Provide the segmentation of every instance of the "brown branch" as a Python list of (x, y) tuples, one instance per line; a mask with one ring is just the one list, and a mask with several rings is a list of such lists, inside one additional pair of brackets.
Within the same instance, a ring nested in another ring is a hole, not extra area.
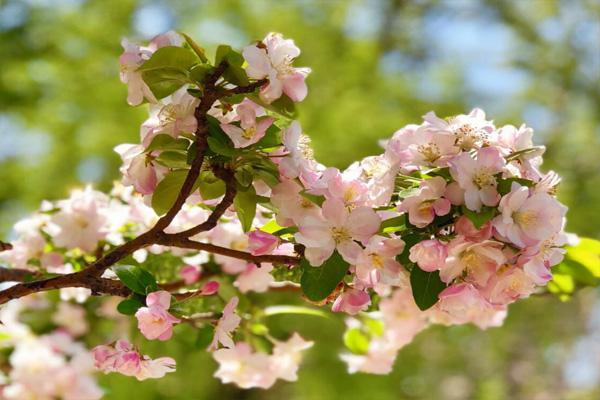
[[(288, 264), (296, 264), (300, 261), (296, 257), (282, 256), (252, 256), (251, 254), (192, 241), (187, 238), (198, 233), (213, 229), (222, 215), (233, 202), (236, 192), (235, 182), (232, 172), (222, 168), (216, 170), (217, 175), (226, 182), (226, 194), (205, 222), (184, 232), (168, 235), (164, 231), (171, 223), (191, 193), (198, 178), (204, 161), (204, 155), (208, 146), (208, 125), (207, 114), (214, 102), (225, 96), (252, 92), (269, 81), (264, 79), (245, 86), (223, 91), (215, 85), (228, 65), (223, 61), (205, 81), (204, 94), (194, 113), (197, 123), (195, 138), (196, 153), (183, 185), (174, 203), (149, 231), (122, 245), (97, 260), (84, 270), (42, 280), (17, 284), (0, 292), (0, 305), (8, 301), (39, 292), (71, 287), (82, 287), (91, 289), (94, 295), (106, 294), (125, 297), (132, 292), (119, 281), (101, 278), (104, 271), (108, 268), (137, 250), (153, 244), (163, 244), (176, 247), (179, 242), (183, 247), (201, 250), (243, 259), (256, 263), (269, 262)], [(4, 269), (0, 273), (0, 281), (22, 281), (32, 272), (14, 269)], [(11, 245), (2, 243), (4, 250), (10, 249)]]
[(0, 282), (22, 282), (29, 279), (33, 277), (39, 277), (40, 275), (39, 271), (36, 271), (24, 269), (10, 268), (0, 267)]
[(174, 234), (163, 234), (159, 240), (158, 244), (175, 247), (192, 249), (230, 257), (245, 260), (249, 262), (257, 264), (264, 263), (270, 263), (292, 265), (298, 265), (301, 259), (298, 257), (283, 255), (265, 255), (255, 256), (249, 253), (241, 251), (218, 246), (213, 244), (194, 241), (186, 238), (181, 238)]

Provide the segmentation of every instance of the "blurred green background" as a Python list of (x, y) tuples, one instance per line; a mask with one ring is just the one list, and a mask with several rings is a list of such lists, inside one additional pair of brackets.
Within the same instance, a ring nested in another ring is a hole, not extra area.
[[(211, 51), (221, 42), (240, 47), (274, 30), (294, 39), (303, 52), (297, 65), (312, 67), (308, 99), (299, 105), (303, 127), (313, 140), (318, 161), (343, 168), (360, 157), (381, 152), (376, 142), (408, 123), (419, 123), (422, 115), (432, 109), (442, 116), (466, 112), (475, 106), (483, 107), (498, 124), (525, 122), (536, 129), (536, 141), (547, 146), (545, 169), (556, 169), (564, 178), (559, 198), (570, 207), (568, 231), (600, 238), (600, 8), (599, 0), (488, 0), (254, 1), (0, 0), (0, 230), (8, 235), (12, 223), (39, 205), (40, 200), (64, 197), (70, 188), (89, 182), (106, 191), (118, 176), (119, 157), (111, 151), (116, 144), (136, 141), (147, 109), (126, 106), (126, 88), (118, 81), (119, 40), (125, 36), (143, 40), (170, 29), (183, 30)], [(211, 378), (216, 364), (203, 352), (189, 349), (193, 334), (180, 326), (176, 340), (166, 344), (149, 343), (142, 348), (154, 356), (172, 354), (178, 361), (178, 371), (161, 380), (138, 383), (129, 378), (112, 375), (100, 378), (109, 399), (529, 399), (538, 400), (600, 398), (600, 302), (597, 290), (585, 290), (565, 304), (552, 297), (539, 297), (512, 305), (505, 327), (481, 332), (473, 327), (433, 328), (419, 335), (416, 341), (400, 352), (393, 374), (386, 376), (348, 375), (336, 355), (342, 348), (343, 319), (320, 320), (273, 316), (274, 329), (296, 330), (318, 342), (306, 358), (297, 384), (279, 383), (270, 391), (238, 391)]]

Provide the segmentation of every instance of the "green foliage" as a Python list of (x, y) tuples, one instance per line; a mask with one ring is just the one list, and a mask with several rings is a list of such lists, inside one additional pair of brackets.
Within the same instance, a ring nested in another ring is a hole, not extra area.
[(349, 265), (336, 250), (333, 255), (320, 266), (316, 267), (311, 266), (306, 259), (302, 259), (300, 266), (302, 269), (301, 285), (303, 293), (310, 301), (320, 301), (326, 299), (335, 289), (345, 276), (349, 268)]
[(475, 228), (479, 229), (487, 222), (491, 220), (495, 216), (496, 208), (483, 206), (480, 212), (476, 212), (469, 209), (464, 205), (460, 207), (462, 212), (472, 222)]
[(189, 71), (193, 65), (198, 61), (193, 52), (183, 47), (167, 46), (159, 49), (144, 63), (138, 69), (142, 74), (144, 80), (154, 95), (159, 99), (167, 96), (173, 93), (183, 85), (191, 82), (189, 75)]
[(117, 306), (117, 311), (122, 314), (127, 315), (132, 315), (136, 313), (139, 308), (144, 306), (144, 305), (140, 300), (133, 298), (129, 299), (125, 299), (120, 302)]
[(438, 295), (446, 288), (446, 284), (442, 282), (439, 276), (439, 271), (427, 272), (422, 270), (416, 265), (414, 265), (410, 274), (410, 281), (414, 299), (417, 306), (422, 310), (426, 310), (434, 305), (438, 300)]
[(174, 203), (187, 176), (187, 170), (177, 170), (169, 173), (157, 186), (152, 197), (152, 207), (158, 215), (163, 215), (169, 210)]
[(352, 353), (359, 354), (365, 354), (368, 352), (370, 340), (366, 334), (362, 332), (360, 328), (352, 328), (345, 332), (343, 339), (345, 345)]
[(246, 188), (240, 188), (237, 193), (234, 199), (234, 205), (238, 218), (242, 224), (243, 232), (247, 232), (252, 228), (252, 223), (256, 214), (257, 196), (254, 187), (252, 186)]
[(151, 152), (155, 150), (171, 150), (186, 151), (190, 145), (190, 141), (184, 138), (179, 138), (177, 139), (170, 135), (166, 134), (157, 134), (153, 139), (146, 149), (146, 152)]
[(209, 200), (221, 197), (225, 192), (226, 189), (225, 184), (223, 181), (216, 177), (212, 171), (202, 171), (198, 179), (198, 185), (200, 193), (203, 199)]
[(122, 283), (135, 293), (142, 295), (146, 295), (151, 292), (158, 290), (157, 283), (153, 275), (143, 268), (132, 265), (119, 265), (112, 268)]
[(594, 287), (600, 285), (600, 241), (589, 238), (580, 238), (579, 243), (574, 246), (566, 246), (567, 252), (562, 262), (558, 265), (552, 268), (553, 279), (548, 285), (549, 291), (556, 294), (562, 299), (568, 299), (578, 286), (590, 286)]

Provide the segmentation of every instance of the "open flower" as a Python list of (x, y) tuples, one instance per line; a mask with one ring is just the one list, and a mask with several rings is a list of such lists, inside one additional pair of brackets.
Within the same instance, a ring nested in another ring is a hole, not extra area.
[(488, 240), (481, 242), (471, 242), (459, 237), (450, 242), (448, 246), (448, 256), (445, 263), (440, 270), (440, 277), (442, 281), (449, 283), (456, 278), (465, 273), (467, 281), (475, 283), (482, 286), (486, 284), (490, 276), (507, 260), (502, 250), (503, 244), (499, 242)]
[(215, 327), (213, 340), (208, 350), (216, 350), (219, 343), (228, 348), (233, 348), (235, 345), (231, 337), (231, 333), (239, 326), (241, 319), (235, 312), (235, 307), (236, 309), (239, 300), (238, 297), (232, 297), (228, 303), (224, 307), (222, 316), (218, 321)]
[(376, 234), (370, 239), (365, 248), (359, 255), (356, 260), (355, 271), (357, 278), (366, 285), (370, 286), (374, 286), (379, 283), (392, 284), (396, 282), (401, 274), (400, 271), (402, 267), (395, 257), (403, 251), (405, 243), (399, 238), (385, 238)]
[(454, 158), (449, 162), (451, 174), (465, 192), (465, 204), (469, 210), (480, 212), (482, 205), (491, 206), (496, 206), (500, 200), (500, 196), (496, 190), (497, 183), (495, 175), (501, 172), (506, 162), (497, 148), (491, 147), (486, 147), (477, 151), (476, 156), (474, 160), (469, 153), (462, 153)]
[(162, 357), (154, 360), (145, 355), (141, 355), (133, 346), (132, 344), (125, 340), (119, 340), (114, 345), (100, 345), (91, 350), (93, 355), (95, 368), (105, 373), (116, 372), (128, 376), (133, 376), (142, 381), (149, 378), (161, 378), (167, 373), (175, 371), (176, 361), (169, 357)]
[(441, 216), (448, 214), (450, 210), (451, 205), (450, 201), (442, 197), (446, 189), (446, 181), (441, 177), (436, 177), (422, 181), (420, 187), (418, 194), (409, 197), (402, 201), (398, 208), (400, 212), (408, 212), (409, 222), (417, 227), (422, 228), (426, 226), (432, 222), (436, 215)]
[(279, 98), (284, 93), (292, 100), (296, 102), (302, 101), (307, 96), (307, 87), (305, 81), (306, 76), (311, 72), (310, 68), (296, 68), (292, 66), (292, 61), (300, 55), (300, 49), (294, 45), (293, 40), (285, 39), (278, 33), (269, 33), (261, 43), (255, 45), (248, 46), (243, 49), (243, 56), (248, 63), (246, 70), (249, 77), (255, 79), (269, 78), (269, 82), (260, 90), (260, 96), (263, 101), (270, 103)]
[[(254, 144), (264, 137), (266, 131), (274, 122), (274, 118), (266, 116), (264, 109), (248, 99), (244, 99), (235, 109), (236, 117), (229, 123), (223, 123), (220, 125), (223, 130), (230, 138), (236, 148), (242, 148)], [(239, 126), (233, 123), (239, 121)]]
[(447, 246), (439, 241), (434, 239), (429, 240), (425, 240), (418, 243), (411, 247), (409, 253), (409, 259), (414, 262), (424, 271), (430, 272), (441, 269), (444, 265), (448, 254)]
[(126, 186), (133, 186), (136, 191), (142, 194), (147, 195), (152, 194), (156, 188), (159, 180), (164, 174), (167, 169), (154, 164), (150, 155), (145, 153), (143, 145), (124, 144), (120, 144), (113, 149), (120, 155), (124, 163), (120, 169), (123, 176), (122, 184)]
[(273, 349), (273, 353), (270, 358), (271, 368), (277, 376), (279, 378), (288, 381), (297, 381), (297, 371), (302, 357), (301, 352), (312, 347), (314, 342), (304, 340), (296, 331), (294, 334), (286, 341), (275, 341)]
[(347, 262), (355, 263), (362, 249), (356, 240), (366, 243), (378, 230), (381, 222), (380, 217), (369, 207), (359, 207), (349, 211), (339, 199), (328, 199), (323, 204), (323, 218), (307, 218), (299, 225), (299, 231), (296, 235), (296, 240), (306, 246), (305, 255), (308, 261), (314, 266), (319, 266), (332, 255), (336, 249)]
[(554, 198), (545, 192), (530, 194), (530, 189), (515, 182), (511, 188), (511, 192), (504, 196), (500, 202), (499, 207), (501, 214), (493, 220), (493, 224), (498, 233), (520, 247), (530, 246), (553, 236), (561, 230), (566, 208)]
[(249, 344), (245, 342), (238, 342), (234, 347), (216, 350), (213, 354), (213, 358), (220, 365), (214, 375), (224, 383), (234, 383), (242, 389), (247, 389), (257, 387), (265, 389), (270, 387), (275, 383), (277, 376), (271, 368), (270, 358), (268, 354), (260, 352), (254, 352)]
[(173, 332), (172, 330), (173, 324), (181, 322), (180, 320), (171, 315), (168, 311), (170, 306), (171, 296), (169, 292), (165, 291), (157, 291), (149, 294), (146, 298), (147, 307), (141, 307), (135, 314), (138, 321), (138, 327), (143, 335), (149, 340), (157, 339), (163, 341), (170, 339)]

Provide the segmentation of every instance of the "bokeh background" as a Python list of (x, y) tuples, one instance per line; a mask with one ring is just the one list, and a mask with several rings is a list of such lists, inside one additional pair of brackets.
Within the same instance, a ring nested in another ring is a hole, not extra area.
[[(298, 1), (282, 0), (212, 1), (190, 0), (161, 1), (131, 0), (0, 0), (0, 231), (8, 236), (13, 222), (38, 206), (43, 198), (55, 199), (67, 196), (69, 189), (89, 182), (106, 191), (118, 176), (119, 159), (112, 149), (118, 143), (138, 141), (139, 124), (145, 117), (146, 109), (126, 106), (126, 88), (118, 80), (119, 41), (123, 36), (144, 40), (169, 29), (183, 30), (211, 52), (221, 42), (240, 47), (275, 30), (295, 39), (303, 53), (297, 65), (313, 67), (308, 98), (299, 105), (301, 122), (313, 140), (318, 160), (341, 168), (361, 157), (380, 152), (377, 142), (407, 123), (418, 123), (422, 115), (432, 109), (442, 116), (466, 112), (478, 105), (499, 124), (525, 122), (536, 129), (538, 143), (547, 146), (545, 169), (554, 169), (564, 176), (559, 198), (570, 207), (568, 230), (599, 239), (600, 233), (600, 0), (444, 0)], [(505, 327), (483, 331), (469, 326), (428, 329), (400, 353), (393, 373), (388, 376), (348, 375), (336, 355), (342, 350), (343, 319), (272, 317), (274, 329), (299, 329), (304, 337), (319, 339), (302, 366), (299, 383), (278, 383), (271, 391), (239, 391), (210, 378), (216, 365), (204, 352), (192, 348), (193, 333), (181, 328), (175, 340), (165, 344), (147, 343), (142, 349), (154, 356), (169, 354), (178, 359), (178, 371), (161, 380), (138, 383), (129, 378), (111, 375), (100, 378), (109, 399), (478, 399), (600, 399), (600, 297), (597, 290), (586, 289), (566, 303), (545, 295), (512, 305)]]

